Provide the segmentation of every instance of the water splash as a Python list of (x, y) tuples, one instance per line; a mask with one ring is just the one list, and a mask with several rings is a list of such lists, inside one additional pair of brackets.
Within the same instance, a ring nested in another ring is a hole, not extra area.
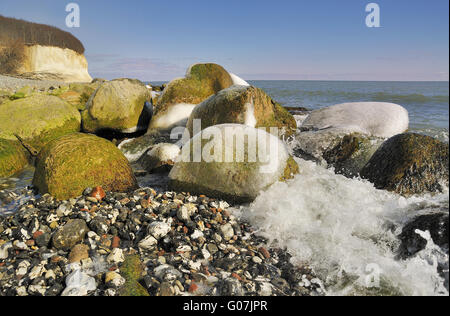
[(292, 255), (295, 263), (306, 263), (313, 266), (316, 272), (325, 283), (329, 295), (449, 295), (443, 286), (445, 280), (439, 275), (436, 265), (420, 255), (407, 260), (398, 260), (395, 255), (400, 243), (398, 237), (405, 220), (412, 210), (423, 209), (430, 205), (448, 205), (448, 193), (430, 196), (406, 198), (388, 192), (375, 189), (372, 184), (360, 179), (349, 179), (336, 174), (311, 162), (298, 160), (302, 173), (288, 183), (277, 183), (261, 194), (251, 205), (240, 208), (238, 215), (260, 228), (258, 233), (269, 239), (275, 245), (287, 248)]

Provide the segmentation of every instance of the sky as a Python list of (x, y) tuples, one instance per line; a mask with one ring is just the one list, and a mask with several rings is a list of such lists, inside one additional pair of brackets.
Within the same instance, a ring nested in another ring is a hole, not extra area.
[[(247, 80), (368, 80), (403, 81), (449, 81), (449, 0), (299, 0), (208, 0), (130, 0), (126, 1), (110, 0), (0, 0), (0, 14), (39, 23), (49, 24), (70, 32), (83, 42), (91, 76), (110, 79), (121, 77), (129, 77), (147, 81), (165, 81), (184, 76), (189, 65), (199, 62), (215, 62)], [(378, 3), (380, 10), (380, 28), (370, 28), (366, 26), (366, 5), (372, 2)], [(80, 28), (68, 28), (65, 22), (67, 14), (65, 7), (72, 2), (80, 6)]]

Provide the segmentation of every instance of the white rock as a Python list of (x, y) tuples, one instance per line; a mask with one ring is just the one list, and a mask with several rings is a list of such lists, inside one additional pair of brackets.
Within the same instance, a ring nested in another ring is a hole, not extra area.
[(17, 288), (16, 287), (16, 292), (17, 296), (28, 296), (27, 290), (25, 286), (21, 286)]
[(404, 132), (408, 129), (409, 123), (408, 111), (401, 106), (393, 103), (373, 102), (356, 102), (354, 103), (344, 103), (328, 107), (314, 111), (306, 118), (301, 126), (302, 129), (311, 130), (335, 129), (344, 130), (350, 133), (355, 132), (378, 137), (388, 138)]
[(28, 272), (28, 268), (29, 268), (31, 264), (27, 261), (25, 260), (21, 262), (20, 262), (17, 268), (16, 273), (17, 276), (24, 276)]
[(220, 229), (225, 240), (227, 241), (231, 239), (234, 235), (234, 230), (231, 224), (227, 223), (227, 224), (221, 226)]
[(156, 244), (157, 246), (158, 241), (152, 236), (150, 236), (150, 235), (146, 237), (138, 243), (138, 247), (141, 249), (145, 250), (149, 250), (153, 249)]
[(192, 104), (181, 103), (179, 104), (173, 105), (168, 108), (167, 112), (151, 121), (150, 127), (156, 129), (170, 129), (177, 126), (186, 126), (187, 121), (189, 117), (196, 105)]
[(157, 221), (155, 221), (150, 224), (148, 228), (148, 232), (155, 238), (158, 240), (164, 237), (170, 232), (171, 228), (171, 227), (168, 223)]
[(200, 230), (196, 229), (192, 235), (191, 233), (191, 238), (195, 240), (199, 238), (204, 236), (204, 235)]
[(47, 271), (44, 266), (44, 265), (41, 265), (41, 264), (34, 267), (33, 267), (28, 276), (32, 280), (41, 276)]
[(90, 291), (94, 291), (96, 288), (96, 283), (94, 278), (83, 272), (79, 269), (77, 269), (66, 277), (66, 287), (61, 296), (86, 296)]
[(120, 263), (125, 261), (123, 250), (119, 248), (114, 248), (108, 256), (107, 258), (107, 262), (112, 263)]
[(13, 243), (13, 245), (14, 249), (21, 250), (28, 250), (28, 246), (23, 241), (15, 240)]
[(177, 218), (181, 221), (185, 222), (189, 220), (190, 218), (188, 208), (183, 205), (177, 211)]
[(8, 250), (11, 248), (13, 248), (13, 246), (11, 242), (8, 242), (0, 246), (0, 259), (7, 259), (8, 257)]

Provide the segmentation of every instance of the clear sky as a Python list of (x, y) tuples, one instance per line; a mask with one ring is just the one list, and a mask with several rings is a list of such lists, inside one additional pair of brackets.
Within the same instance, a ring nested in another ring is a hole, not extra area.
[[(167, 80), (182, 76), (190, 64), (198, 62), (215, 62), (246, 79), (369, 80), (449, 80), (449, 0), (287, 0), (168, 0), (148, 1), (86, 0), (71, 1), (59, 0), (0, 0), (0, 14), (55, 26), (72, 33), (82, 41), (85, 47), (91, 76), (110, 79), (118, 77), (132, 77), (150, 81)], [(81, 28), (67, 28), (65, 6), (72, 1), (79, 4), (81, 12)], [(380, 5), (381, 28), (368, 28), (365, 23), (366, 16), (365, 7), (371, 1)]]

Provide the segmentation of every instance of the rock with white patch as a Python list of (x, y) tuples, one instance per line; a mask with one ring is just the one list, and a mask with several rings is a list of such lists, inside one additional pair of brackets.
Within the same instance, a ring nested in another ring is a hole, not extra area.
[(223, 90), (207, 99), (196, 107), (192, 112), (186, 126), (187, 130), (182, 140), (186, 141), (202, 130), (214, 125), (229, 123), (243, 124), (252, 127), (264, 127), (268, 131), (273, 127), (283, 130), (285, 135), (292, 135), (296, 130), (297, 126), (294, 117), (285, 109), (273, 100), (262, 90), (258, 88), (250, 86), (236, 85)]
[(301, 126), (302, 131), (333, 129), (346, 131), (348, 134), (353, 133), (359, 133), (371, 136), (386, 138), (405, 132), (408, 129), (409, 123), (408, 111), (401, 106), (393, 103), (373, 102), (356, 102), (354, 103), (346, 103), (335, 105), (314, 111), (306, 118)]
[(141, 157), (140, 162), (141, 166), (149, 172), (160, 172), (169, 171), (173, 165), (176, 159), (180, 153), (180, 149), (177, 145), (173, 144), (165, 143), (160, 143), (155, 146), (145, 154)]
[(183, 126), (195, 106), (214, 94), (233, 85), (233, 81), (229, 73), (222, 67), (216, 64), (208, 63), (203, 64), (194, 64), (188, 68), (185, 78), (177, 79), (173, 80), (167, 85), (162, 94), (158, 99), (155, 110), (155, 114), (150, 124), (149, 129), (167, 130), (177, 126)]
[[(279, 138), (262, 130), (239, 124), (223, 124), (210, 127), (193, 137), (188, 143), (183, 146), (182, 151), (169, 175), (171, 188), (178, 192), (189, 192), (193, 194), (203, 194), (235, 202), (245, 202), (252, 201), (263, 190), (275, 182), (292, 178), (294, 174), (298, 173), (298, 165), (289, 154), (285, 145)], [(234, 139), (242, 140), (235, 143)]]

